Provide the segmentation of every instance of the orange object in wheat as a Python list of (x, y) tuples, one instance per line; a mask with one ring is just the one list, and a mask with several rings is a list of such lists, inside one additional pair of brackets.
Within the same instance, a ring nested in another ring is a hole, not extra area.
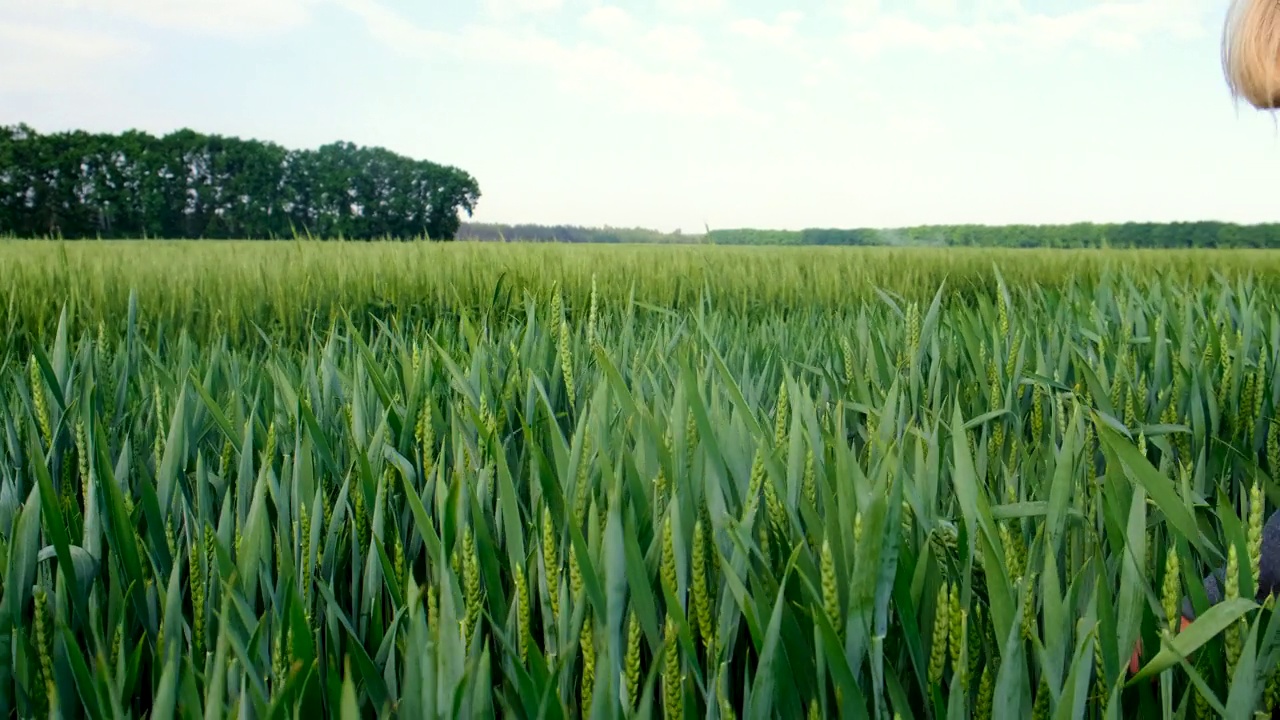
[[(1140, 638), (1131, 657), (1129, 666), (1130, 674), (1136, 674), (1140, 668), (1140, 656), (1142, 649), (1142, 644)], [(1185, 616), (1181, 616), (1180, 632), (1184, 630), (1193, 622)]]

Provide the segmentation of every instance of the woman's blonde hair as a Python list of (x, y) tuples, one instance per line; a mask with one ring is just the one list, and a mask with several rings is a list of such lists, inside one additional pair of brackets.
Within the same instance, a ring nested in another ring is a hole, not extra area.
[(1228, 86), (1234, 99), (1242, 98), (1257, 109), (1273, 110), (1280, 108), (1280, 0), (1233, 0), (1225, 23), (1222, 47), (1222, 59)]

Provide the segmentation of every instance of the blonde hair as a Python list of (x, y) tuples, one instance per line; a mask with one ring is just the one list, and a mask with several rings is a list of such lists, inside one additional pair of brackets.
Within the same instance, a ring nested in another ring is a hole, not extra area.
[(1280, 110), (1280, 0), (1233, 0), (1223, 30), (1222, 59), (1228, 87), (1234, 99), (1243, 99), (1258, 110)]

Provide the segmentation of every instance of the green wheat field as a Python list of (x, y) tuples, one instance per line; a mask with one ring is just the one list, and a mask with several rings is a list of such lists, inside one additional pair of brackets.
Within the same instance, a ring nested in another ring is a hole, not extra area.
[[(676, 247), (477, 244), (470, 243), (0, 242), (0, 649), (0, 708), (5, 718), (1017, 718), (1250, 718), (1280, 706), (1280, 616), (1255, 598), (1262, 523), (1280, 499), (1280, 253)], [(1226, 567), (1225, 601), (1208, 607), (1201, 577)], [(1179, 632), (1181, 598), (1190, 597), (1198, 618)], [(1139, 673), (1128, 662), (1140, 642)]]

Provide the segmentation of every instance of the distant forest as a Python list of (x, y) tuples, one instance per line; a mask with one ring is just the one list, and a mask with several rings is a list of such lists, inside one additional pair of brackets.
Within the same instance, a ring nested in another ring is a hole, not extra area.
[(1247, 225), (1205, 221), (1201, 222), (1033, 225), (938, 225), (888, 229), (808, 229), (795, 231), (744, 229), (713, 230), (698, 234), (666, 233), (640, 228), (628, 228), (461, 223), (457, 236), (458, 240), (589, 243), (686, 243), (728, 245), (927, 246), (1039, 248), (1280, 248), (1280, 223)]
[(291, 150), (272, 143), (181, 130), (159, 137), (135, 130), (116, 135), (78, 131), (42, 134), (25, 125), (0, 127), (0, 235), (76, 238), (292, 238), (299, 234), (331, 238), (453, 239), (460, 224), (460, 211), (470, 216), (481, 194), (474, 178), (457, 168), (405, 157), (384, 149), (336, 141), (313, 150)]

